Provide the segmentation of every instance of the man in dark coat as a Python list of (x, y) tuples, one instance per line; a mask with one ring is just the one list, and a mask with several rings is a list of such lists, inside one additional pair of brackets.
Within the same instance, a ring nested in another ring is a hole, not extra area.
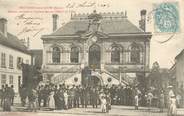
[(63, 90), (61, 89), (59, 89), (57, 95), (58, 103), (57, 103), (59, 111), (60, 110), (64, 109), (64, 97)]
[(11, 105), (13, 105), (14, 101), (15, 93), (13, 85), (12, 84), (10, 89), (11, 101)]
[(5, 88), (3, 84), (2, 87), (0, 90), (0, 94), (1, 104), (0, 104), (2, 107), (4, 100)]
[(115, 86), (113, 84), (111, 88), (110, 86), (110, 95), (112, 102), (113, 106), (115, 103), (115, 99), (114, 101), (115, 95), (116, 90), (115, 92)]
[(3, 110), (4, 111), (11, 111), (11, 88), (7, 86), (9, 85), (6, 85), (5, 90), (4, 97)]
[(71, 101), (70, 102), (71, 108), (75, 107), (75, 85), (73, 85), (73, 86), (70, 90), (70, 99)]
[(97, 108), (98, 104), (98, 96), (99, 98), (97, 89), (93, 88), (92, 87), (91, 94), (92, 102), (91, 100), (93, 108)]
[(42, 106), (46, 107), (48, 104), (48, 99), (50, 90), (49, 92), (49, 86), (47, 85), (45, 85), (45, 87), (42, 92), (44, 93), (42, 93), (43, 95), (44, 105)]
[(74, 107), (80, 108), (79, 107), (79, 97), (80, 99), (79, 91), (79, 87), (77, 85), (76, 88), (74, 90), (75, 94), (74, 92)]
[(90, 87), (85, 87), (84, 90), (84, 103), (86, 109), (89, 101), (90, 93)]

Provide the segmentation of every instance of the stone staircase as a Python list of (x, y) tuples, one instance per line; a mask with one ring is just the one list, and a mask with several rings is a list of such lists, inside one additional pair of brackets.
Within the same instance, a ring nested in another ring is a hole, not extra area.
[[(77, 74), (81, 73), (81, 70), (78, 70), (80, 71), (76, 71), (75, 73), (68, 73), (68, 72), (55, 75), (52, 77), (52, 82), (56, 84), (63, 83), (68, 79), (71, 78)], [(70, 70), (70, 69), (69, 68), (69, 70)]]
[[(105, 73), (112, 77), (113, 78), (118, 79), (116, 80), (120, 81), (119, 75), (113, 74), (108, 71), (104, 69), (105, 70), (101, 70), (101, 73)], [(127, 80), (123, 80), (122, 78), (121, 83), (122, 83), (126, 85), (130, 85), (129, 84)]]

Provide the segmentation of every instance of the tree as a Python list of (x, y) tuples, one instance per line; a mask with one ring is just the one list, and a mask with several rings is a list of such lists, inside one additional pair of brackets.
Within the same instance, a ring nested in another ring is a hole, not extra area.
[(161, 76), (159, 63), (157, 61), (153, 63), (151, 71), (149, 77), (149, 86), (152, 87), (156, 88), (157, 89), (161, 89)]

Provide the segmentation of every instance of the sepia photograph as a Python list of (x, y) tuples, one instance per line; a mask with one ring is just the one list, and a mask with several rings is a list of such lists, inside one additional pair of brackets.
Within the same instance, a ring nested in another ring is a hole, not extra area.
[(80, 116), (84, 115), (91, 116), (184, 116), (184, 0), (0, 0), (0, 116)]

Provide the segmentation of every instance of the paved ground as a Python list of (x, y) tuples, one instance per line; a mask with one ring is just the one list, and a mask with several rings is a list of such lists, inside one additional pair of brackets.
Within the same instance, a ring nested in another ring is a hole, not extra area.
[[(94, 108), (94, 109), (90, 107), (88, 108), (75, 108), (68, 110), (62, 110), (46, 111), (46, 109), (42, 109), (37, 111), (36, 113), (32, 112), (25, 112), (25, 108), (26, 107), (13, 106), (15, 107), (12, 107), (13, 112), (2, 112), (2, 108), (0, 108), (0, 116), (35, 116), (61, 116), (62, 113), (62, 116), (81, 116), (85, 115), (92, 116), (167, 116), (166, 110), (165, 109), (164, 113), (160, 113), (158, 109), (156, 108), (151, 108), (151, 110), (147, 110), (149, 109), (144, 107), (139, 108), (139, 110), (134, 110), (134, 107), (126, 106), (112, 106), (112, 110), (108, 113), (101, 113), (101, 112), (100, 108)], [(184, 116), (184, 109), (178, 109), (178, 116)], [(20, 112), (20, 111), (24, 111), (24, 112)]]

